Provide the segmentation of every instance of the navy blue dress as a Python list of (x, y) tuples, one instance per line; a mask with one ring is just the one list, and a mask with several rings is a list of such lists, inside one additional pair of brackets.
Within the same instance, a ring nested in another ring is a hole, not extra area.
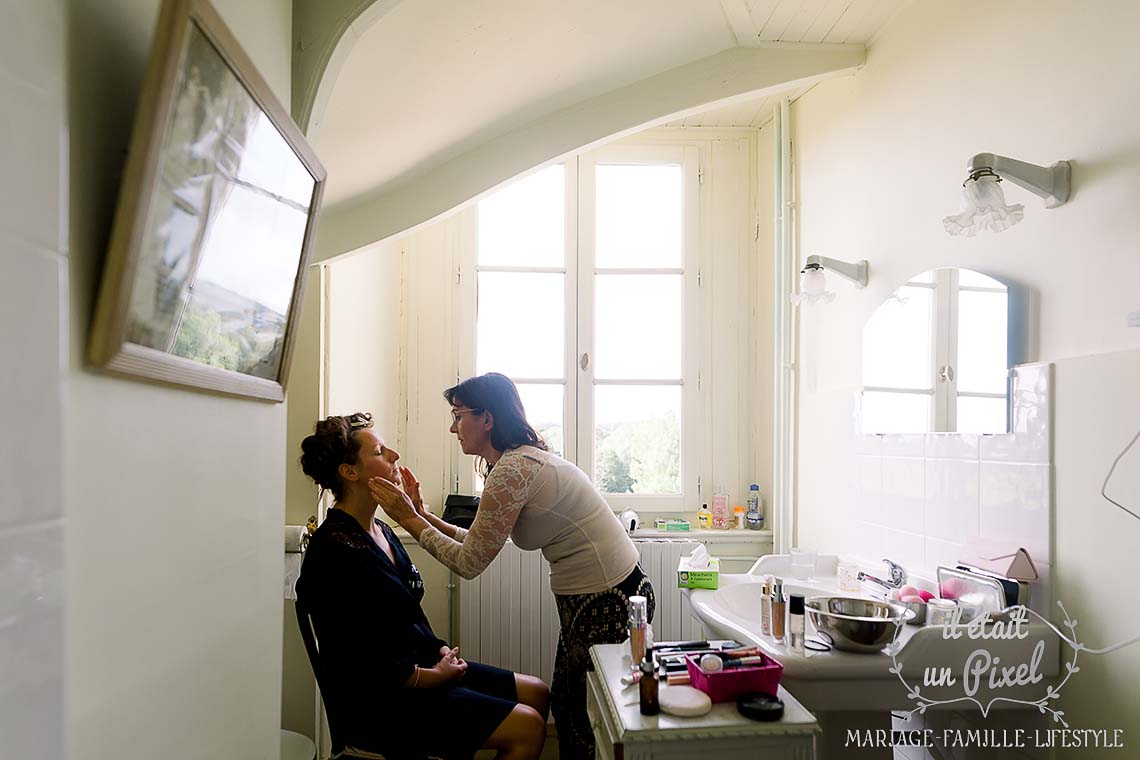
[(330, 714), (336, 715), (347, 744), (380, 753), (429, 753), (443, 757), (469, 757), (485, 742), (518, 702), (512, 672), (470, 661), (463, 679), (449, 686), (431, 689), (405, 687), (416, 666), (429, 669), (438, 663), (440, 648), (447, 644), (434, 634), (420, 604), (425, 592), (421, 576), (402, 545), (387, 524), (377, 520), (392, 549), (394, 564), (352, 516), (334, 507), (310, 540), (296, 588), (298, 598), (310, 611), (328, 681), (328, 694), (322, 694)]

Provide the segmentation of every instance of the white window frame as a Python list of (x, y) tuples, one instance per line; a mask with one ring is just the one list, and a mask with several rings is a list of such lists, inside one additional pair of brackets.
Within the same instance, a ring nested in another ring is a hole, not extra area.
[[(699, 221), (699, 150), (694, 146), (655, 145), (651, 146), (611, 146), (583, 154), (579, 158), (580, 206), (578, 260), (578, 335), (577, 368), (580, 388), (603, 384), (652, 385), (676, 385), (672, 382), (652, 381), (600, 381), (595, 378), (592, 361), (583, 369), (581, 359), (585, 353), (594, 356), (594, 274), (638, 271), (638, 273), (683, 274), (682, 321), (682, 373), (680, 385), (682, 391), (680, 493), (661, 495), (635, 494), (602, 494), (614, 510), (630, 508), (651, 512), (687, 510), (697, 502), (698, 477), (703, 429), (701, 412), (705, 407), (698, 386), (700, 363), (699, 337), (702, 320), (699, 293), (700, 250)], [(682, 265), (681, 269), (600, 269), (595, 266), (595, 167), (600, 164), (648, 165), (680, 164), (683, 174)], [(578, 448), (576, 464), (592, 477), (594, 417), (593, 393), (578, 394)]]
[[(992, 393), (959, 391), (957, 383), (959, 293), (965, 291), (1010, 293), (1007, 287), (961, 286), (957, 268), (941, 268), (934, 270), (931, 283), (908, 281), (904, 286), (929, 289), (933, 291), (931, 322), (931, 346), (930, 387), (920, 389), (888, 386), (864, 386), (864, 392), (904, 393), (929, 396), (932, 400), (930, 417), (928, 421), (929, 430), (937, 432), (955, 432), (957, 428), (957, 399), (961, 397), (1007, 399), (1006, 393)], [(950, 368), (945, 377), (941, 374), (944, 367)]]
[[(613, 510), (631, 508), (647, 512), (677, 512), (690, 510), (697, 503), (706, 402), (699, 387), (701, 356), (699, 337), (705, 317), (700, 299), (699, 276), (701, 261), (700, 230), (699, 149), (693, 145), (658, 145), (650, 146), (613, 146), (581, 154), (564, 162), (566, 230), (565, 268), (488, 266), (478, 264), (478, 211), (475, 203), (462, 212), (461, 235), (467, 241), (455, 270), (460, 292), (457, 313), (475, 314), (478, 272), (505, 271), (564, 272), (567, 311), (564, 368), (563, 424), (564, 456), (592, 477), (593, 469), (593, 394), (579, 391), (595, 384), (592, 359), (584, 370), (580, 362), (586, 352), (593, 358), (594, 312), (594, 168), (599, 164), (680, 164), (683, 172), (683, 259), (681, 269), (637, 270), (646, 273), (683, 273), (682, 392), (680, 493), (664, 495), (628, 494), (603, 494)], [(467, 328), (457, 329), (455, 349), (460, 377), (474, 375), (476, 360), (476, 319), (470, 319)], [(460, 455), (453, 450), (452, 462), (456, 489), (474, 493), (477, 483), (473, 470), (460, 466)], [(516, 383), (554, 383), (557, 379), (512, 377)], [(636, 385), (673, 384), (659, 381), (625, 382)], [(601, 270), (605, 273), (631, 270)]]

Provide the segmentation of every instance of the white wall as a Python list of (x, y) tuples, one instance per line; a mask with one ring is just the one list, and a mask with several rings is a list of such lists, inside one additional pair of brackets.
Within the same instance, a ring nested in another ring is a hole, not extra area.
[[(281, 527), (284, 519), (286, 406), (234, 399), (96, 374), (85, 368), (82, 356), (158, 4), (155, 0), (82, 0), (68, 5), (67, 83), (70, 112), (70, 189), (71, 367), (68, 379), (66, 438), (67, 536), (65, 544), (67, 701), (69, 757), (276, 758), (279, 753), (282, 589)], [(289, 0), (218, 0), (216, 7), (282, 102), (289, 103), (291, 8)]]
[[(1095, 13), (1067, 2), (1011, 2), (913, 3), (886, 29), (870, 52), (866, 68), (853, 78), (822, 83), (793, 106), (800, 253), (871, 262), (871, 284), (862, 292), (837, 282), (838, 299), (827, 307), (801, 310), (799, 385), (799, 542), (823, 549), (845, 549), (845, 512), (855, 495), (851, 398), (860, 381), (861, 327), (877, 305), (907, 277), (936, 266), (963, 266), (1019, 281), (1039, 295), (1040, 360), (1049, 361), (1140, 346), (1140, 331), (1126, 328), (1125, 314), (1140, 307), (1140, 259), (1134, 252), (1140, 221), (1135, 212), (1140, 162), (1134, 128), (1140, 55), (1134, 43), (1140, 5), (1124, 0), (1097, 4)], [(941, 218), (955, 211), (968, 157), (985, 150), (1045, 165), (1064, 158), (1074, 161), (1074, 196), (1067, 206), (1045, 211), (1038, 199), (1006, 183), (1007, 201), (1025, 203), (1025, 221), (1002, 234), (953, 239), (942, 232)], [(1058, 597), (1073, 587), (1067, 578), (1086, 562), (1069, 545), (1070, 520), (1080, 519), (1093, 535), (1107, 535), (1117, 529), (1102, 511), (1088, 511), (1059, 492), (1055, 506)], [(1140, 697), (1128, 685), (1140, 653), (1130, 651), (1082, 665), (1081, 679), (1123, 695), (1122, 715), (1140, 715)], [(1076, 700), (1067, 716), (1083, 728), (1106, 726), (1092, 700)], [(1107, 590), (1085, 585), (1070, 605), (1082, 605), (1094, 618), (1098, 607), (1115, 603)], [(1086, 441), (1062, 441), (1066, 431), (1057, 425), (1056, 476), (1072, 465), (1065, 452), (1080, 449)], [(1106, 566), (1124, 574), (1124, 563), (1104, 559)]]
[[(1057, 596), (1077, 621), (1078, 640), (1093, 648), (1103, 648), (1140, 634), (1140, 613), (1133, 604), (1121, 604), (1118, 591), (1124, 583), (1112, 579), (1130, 577), (1140, 536), (1140, 523), (1099, 495), (1110, 465), (1140, 428), (1140, 395), (1136, 392), (1140, 369), (1140, 350), (1060, 360), (1056, 365), (1056, 564), (1058, 572)], [(1082, 671), (1063, 690), (1067, 715), (1084, 725), (1127, 729), (1133, 748), (1140, 735), (1140, 701), (1135, 684), (1140, 683), (1140, 644), (1110, 654), (1082, 656), (1079, 662)], [(1140, 442), (1120, 462), (1105, 492), (1136, 514), (1140, 514)]]
[(0, 691), (0, 734), (4, 756), (55, 759), (63, 756), (63, 662), (64, 620), (63, 572), (64, 512), (62, 475), (64, 415), (62, 409), (67, 349), (67, 243), (63, 236), (66, 204), (64, 9), (58, 2), (5, 3), (0, 28), (0, 96), (4, 103), (0, 129), (0, 160), (7, 174), (0, 210), (0, 246), (3, 250), (0, 289), (0, 418), (4, 420), (0, 444)]

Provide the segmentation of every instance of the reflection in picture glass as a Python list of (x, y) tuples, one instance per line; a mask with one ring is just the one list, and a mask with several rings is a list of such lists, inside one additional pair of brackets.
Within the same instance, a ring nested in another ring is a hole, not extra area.
[(305, 166), (205, 36), (192, 25), (181, 60), (173, 114), (158, 165), (158, 188), (150, 200), (125, 336), (127, 341), (216, 367), (268, 379), (276, 379), (281, 365), (289, 306), (293, 293), (315, 181)]

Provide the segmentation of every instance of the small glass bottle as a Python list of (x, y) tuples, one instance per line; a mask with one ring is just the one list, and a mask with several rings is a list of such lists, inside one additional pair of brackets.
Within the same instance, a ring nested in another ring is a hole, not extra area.
[(660, 711), (658, 684), (657, 677), (652, 664), (648, 658), (641, 662), (640, 668), (641, 676), (639, 683), (640, 713), (648, 716), (657, 715)]
[(804, 596), (797, 594), (790, 594), (788, 600), (787, 645), (789, 650), (800, 655), (804, 654), (805, 630)]
[(771, 590), (769, 582), (766, 578), (762, 584), (761, 609), (761, 634), (766, 637), (771, 637), (771, 614), (772, 610), (770, 594)]
[(772, 640), (783, 644), (785, 635), (785, 626), (786, 604), (783, 592), (783, 580), (777, 577), (774, 580), (771, 593), (771, 618)]

